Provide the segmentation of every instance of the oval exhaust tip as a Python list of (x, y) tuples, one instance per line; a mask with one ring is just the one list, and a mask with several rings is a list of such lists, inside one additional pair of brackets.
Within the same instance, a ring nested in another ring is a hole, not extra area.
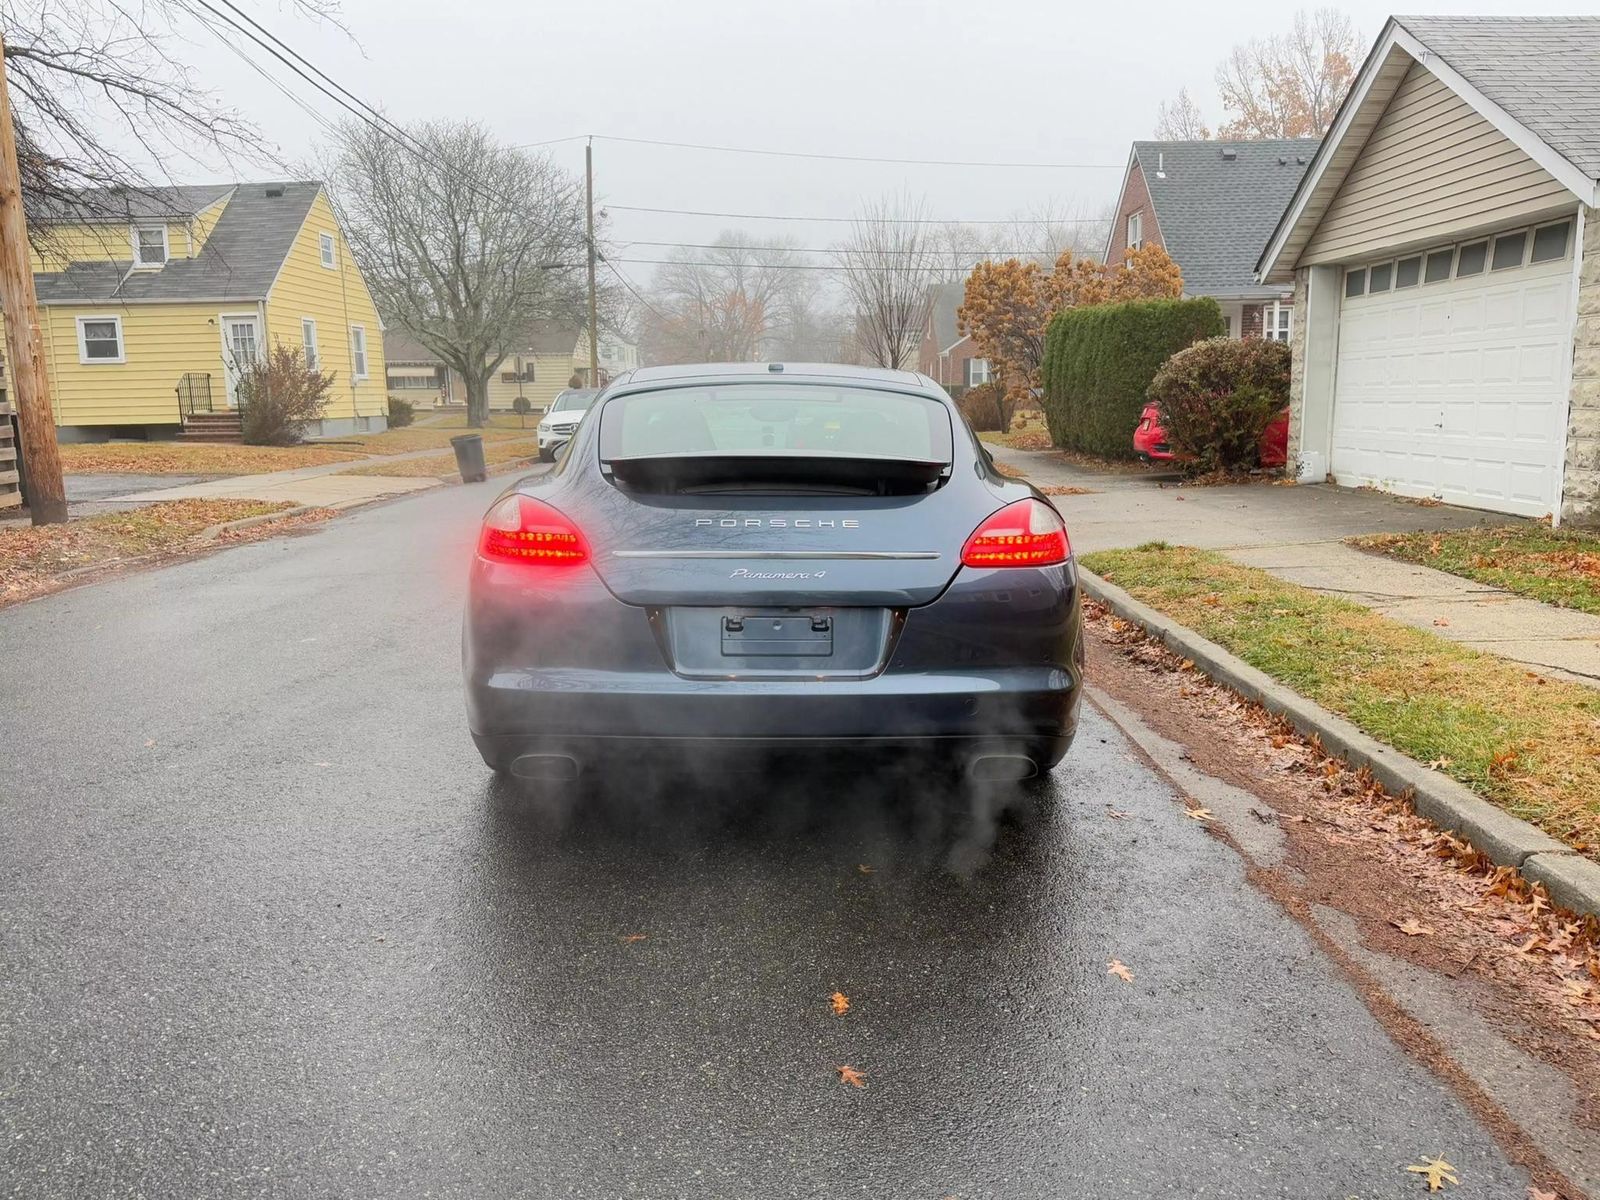
[(972, 779), (986, 782), (1027, 780), (1039, 774), (1037, 764), (1030, 758), (1020, 755), (985, 755), (974, 759), (969, 768), (969, 774)]
[(579, 764), (572, 757), (560, 754), (528, 754), (517, 757), (510, 765), (510, 773), (517, 778), (528, 780), (573, 780), (579, 776)]

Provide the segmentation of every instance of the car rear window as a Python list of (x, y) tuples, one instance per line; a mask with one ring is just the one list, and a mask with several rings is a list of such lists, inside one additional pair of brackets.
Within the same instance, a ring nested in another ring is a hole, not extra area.
[(598, 395), (598, 391), (564, 393), (558, 395), (550, 411), (571, 412), (583, 412), (589, 409)]
[(605, 459), (680, 455), (862, 457), (949, 463), (953, 435), (947, 408), (936, 400), (917, 395), (860, 387), (805, 383), (746, 383), (629, 393), (609, 399), (601, 414), (601, 452)]

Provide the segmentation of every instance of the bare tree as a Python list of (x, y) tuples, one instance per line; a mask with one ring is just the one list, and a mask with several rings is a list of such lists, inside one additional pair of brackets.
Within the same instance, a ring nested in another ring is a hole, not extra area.
[(1006, 237), (1012, 248), (1005, 254), (994, 254), (995, 258), (1019, 258), (1037, 263), (1047, 270), (1052, 269), (1062, 253), (1071, 253), (1074, 258), (1103, 256), (1115, 210), (1113, 203), (1092, 204), (1085, 202), (1070, 203), (1051, 198), (1032, 209), (1015, 214)]
[(857, 348), (870, 364), (896, 369), (913, 368), (933, 297), (930, 284), (936, 281), (942, 264), (939, 239), (927, 219), (924, 205), (905, 196), (891, 196), (867, 203), (854, 221), (851, 235), (836, 251), (837, 268), (854, 315)]
[[(104, 191), (86, 199), (86, 189), (120, 189), (136, 193), (170, 181), (178, 165), (214, 167), (215, 158), (261, 160), (273, 157), (258, 129), (199, 85), (174, 50), (201, 28), (216, 36), (231, 50), (244, 56), (242, 25), (202, 0), (78, 0), (65, 4), (42, 0), (0, 0), (0, 33), (4, 37), (22, 185), (31, 233), (45, 232), (56, 219), (103, 215), (95, 206), (128, 199)], [(337, 0), (291, 0), (292, 11), (336, 24)]]
[(653, 311), (645, 313), (643, 354), (650, 362), (749, 362), (774, 355), (774, 345), (795, 314), (814, 299), (815, 283), (802, 281), (799, 256), (783, 241), (761, 245), (748, 232), (723, 231), (712, 248), (675, 250), (672, 263), (658, 267), (649, 289)]
[(1237, 45), (1216, 71), (1221, 104), (1235, 117), (1219, 131), (1221, 136), (1240, 139), (1319, 136), (1327, 132), (1352, 82), (1361, 44), (1349, 17), (1335, 8), (1297, 12), (1289, 34)]
[(543, 157), (497, 143), (486, 128), (472, 123), (423, 123), (406, 130), (423, 153), (411, 153), (369, 125), (351, 122), (340, 128), (335, 160), (335, 194), (347, 233), (380, 309), (460, 374), (466, 385), (469, 425), (487, 422), (487, 383), (507, 355), (523, 344), (531, 326), (540, 321), (560, 321), (580, 330), (586, 323), (584, 204), (581, 182)]
[(1163, 101), (1159, 103), (1154, 135), (1157, 139), (1178, 141), (1209, 140), (1212, 135), (1199, 108), (1186, 89), (1181, 87), (1176, 97), (1171, 102)]

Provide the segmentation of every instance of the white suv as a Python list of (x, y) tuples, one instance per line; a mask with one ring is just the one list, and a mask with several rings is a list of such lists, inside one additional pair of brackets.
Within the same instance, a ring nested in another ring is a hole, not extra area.
[(547, 463), (553, 461), (558, 444), (569, 440), (583, 416), (600, 392), (600, 389), (566, 389), (559, 393), (538, 425), (537, 436), (540, 460)]

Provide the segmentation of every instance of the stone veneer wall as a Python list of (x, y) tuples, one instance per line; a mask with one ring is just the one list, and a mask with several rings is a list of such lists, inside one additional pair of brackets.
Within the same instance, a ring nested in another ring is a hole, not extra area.
[(1600, 210), (1586, 210), (1573, 351), (1574, 355), (1562, 501), (1562, 520), (1591, 525), (1600, 524)]
[(1307, 302), (1310, 268), (1302, 268), (1296, 272), (1292, 301), (1295, 314), (1291, 336), (1291, 376), (1289, 401), (1291, 414), (1287, 448), (1287, 474), (1293, 479), (1302, 442), (1303, 424), (1303, 405), (1306, 341), (1304, 315), (1308, 313)]

